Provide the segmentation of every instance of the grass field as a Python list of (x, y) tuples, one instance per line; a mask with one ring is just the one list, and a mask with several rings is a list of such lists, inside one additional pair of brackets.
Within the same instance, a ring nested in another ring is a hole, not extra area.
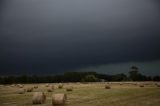
[[(90, 83), (86, 84), (78, 83), (65, 83), (63, 88), (59, 89), (57, 88), (58, 84), (48, 84), (51, 85), (55, 85), (56, 89), (52, 92), (47, 92), (47, 87), (45, 87), (45, 84), (34, 84), (34, 85), (38, 85), (38, 89), (35, 89), (31, 92), (27, 92), (24, 94), (19, 94), (16, 92), (20, 89), (16, 86), (5, 85), (0, 85), (0, 106), (32, 106), (32, 99), (33, 93), (34, 92), (38, 91), (42, 91), (46, 93), (47, 99), (45, 103), (39, 106), (52, 106), (52, 104), (51, 95), (57, 93), (66, 93), (67, 97), (66, 106), (160, 106), (160, 87), (156, 87), (155, 82), (140, 82), (144, 84), (144, 87), (139, 87), (139, 85), (135, 85), (136, 82), (132, 82), (128, 83), (129, 82), (123, 83), (121, 86), (118, 82), (116, 83), (110, 83), (111, 89), (104, 89), (105, 83)], [(73, 86), (73, 91), (69, 92), (67, 92), (65, 88), (69, 86)], [(31, 86), (32, 88), (33, 84), (24, 84), (24, 89)]]

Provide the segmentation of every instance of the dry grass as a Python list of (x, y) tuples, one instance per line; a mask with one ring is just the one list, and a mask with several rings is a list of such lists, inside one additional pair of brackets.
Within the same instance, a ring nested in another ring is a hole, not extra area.
[[(67, 98), (66, 105), (69, 106), (120, 106), (160, 106), (160, 89), (155, 84), (155, 82), (142, 82), (145, 86), (141, 88), (137, 83), (140, 84), (139, 82), (125, 82), (121, 85), (120, 86), (119, 82), (110, 83), (111, 89), (109, 90), (104, 89), (104, 87), (107, 83), (102, 82), (104, 83), (90, 83), (86, 84), (78, 83), (70, 83), (64, 84), (64, 88), (60, 89), (56, 88), (55, 87), (54, 92), (47, 92), (47, 88), (44, 85), (46, 84), (35, 84), (39, 87), (31, 92), (27, 92), (23, 94), (18, 94), (16, 90), (21, 89), (15, 86), (16, 87), (11, 87), (10, 85), (0, 86), (0, 106), (33, 106), (32, 101), (33, 92), (41, 92), (45, 92), (46, 96), (46, 102), (42, 105), (45, 106), (51, 106), (52, 104), (52, 95), (58, 93), (65, 93), (67, 94)], [(66, 88), (70, 86), (71, 86), (75, 89), (71, 92), (66, 92)], [(33, 87), (33, 84), (24, 84), (25, 89), (26, 88)], [(59, 84), (52, 84), (57, 87), (58, 87)]]

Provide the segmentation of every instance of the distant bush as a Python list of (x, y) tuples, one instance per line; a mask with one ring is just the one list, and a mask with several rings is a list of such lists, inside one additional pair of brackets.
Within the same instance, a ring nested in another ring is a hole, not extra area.
[(82, 82), (96, 82), (100, 80), (94, 75), (89, 75), (85, 76), (82, 80)]

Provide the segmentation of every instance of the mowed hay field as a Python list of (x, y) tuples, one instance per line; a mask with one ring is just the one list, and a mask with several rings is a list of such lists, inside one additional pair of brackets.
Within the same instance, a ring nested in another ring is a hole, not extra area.
[[(40, 105), (38, 103), (38, 106), (52, 106), (52, 94), (63, 93), (67, 94), (67, 98), (65, 106), (160, 106), (160, 88), (155, 84), (158, 82), (122, 82), (124, 83), (115, 82), (109, 83), (110, 89), (105, 89), (105, 85), (107, 84), (108, 86), (108, 83), (103, 82), (101, 83), (88, 83), (84, 84), (80, 83), (65, 83), (63, 84), (63, 88), (58, 88), (59, 84), (55, 83), (49, 83), (47, 87), (46, 84), (23, 84), (25, 89), (36, 86), (38, 86), (38, 88), (34, 88), (33, 91), (29, 92), (25, 92), (24, 94), (19, 94), (18, 91), (20, 88), (15, 85), (0, 85), (0, 106), (37, 106), (33, 104), (32, 105), (32, 101), (33, 93), (39, 91), (44, 92), (46, 95), (46, 101), (45, 103)], [(51, 92), (46, 91), (53, 85), (54, 85), (54, 90)], [(66, 91), (67, 86), (68, 87), (73, 87), (72, 91)], [(144, 87), (140, 87), (140, 85), (144, 85)]]

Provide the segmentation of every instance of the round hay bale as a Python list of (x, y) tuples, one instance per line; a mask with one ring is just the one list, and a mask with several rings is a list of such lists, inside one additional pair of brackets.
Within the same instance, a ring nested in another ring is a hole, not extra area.
[(58, 87), (60, 89), (64, 88), (63, 87), (63, 84), (59, 84)]
[(18, 89), (17, 93), (20, 94), (24, 94), (25, 93), (25, 89)]
[(156, 84), (157, 87), (160, 87), (160, 84)]
[(65, 94), (56, 94), (52, 95), (52, 105), (54, 106), (61, 105), (65, 105), (66, 99), (67, 99), (67, 95)]
[(52, 88), (48, 88), (47, 90), (48, 92), (52, 92), (53, 91)]
[(65, 91), (73, 91), (73, 87), (69, 87), (65, 89), (67, 90)]
[(49, 84), (46, 84), (45, 87), (49, 87)]
[(34, 90), (32, 89), (34, 88), (30, 87), (25, 90), (28, 92), (32, 92)]
[(142, 84), (140, 85), (138, 86), (140, 87), (144, 87), (144, 85)]
[(119, 85), (123, 85), (123, 83), (119, 83)]
[(36, 85), (33, 87), (36, 89), (39, 87)]
[(41, 104), (45, 102), (46, 100), (46, 95), (42, 92), (36, 92), (33, 94), (32, 103), (35, 104)]
[(17, 84), (17, 87), (21, 88), (25, 87), (21, 84)]
[(105, 85), (105, 89), (110, 89), (112, 88), (108, 85)]
[(15, 87), (15, 84), (11, 84), (10, 87)]

